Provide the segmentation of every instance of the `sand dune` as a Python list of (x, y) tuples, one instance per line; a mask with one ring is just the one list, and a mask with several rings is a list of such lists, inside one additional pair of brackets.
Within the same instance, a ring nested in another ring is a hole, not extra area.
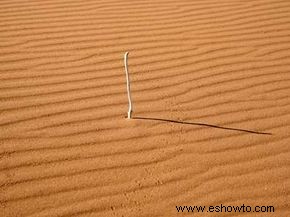
[[(137, 1), (55, 0), (32, 1), (2, 0), (0, 5), (0, 212), (2, 217), (52, 217), (89, 216), (119, 217), (166, 216), (265, 216), (290, 217), (289, 195), (290, 155), (290, 91), (290, 2), (286, 0), (245, 0), (165, 1), (141, 0)], [(228, 213), (224, 212), (178, 213), (176, 206), (214, 206), (221, 205), (275, 206), (275, 213)], [(134, 111), (132, 120), (127, 120), (127, 99), (123, 55), (129, 50), (129, 67)]]

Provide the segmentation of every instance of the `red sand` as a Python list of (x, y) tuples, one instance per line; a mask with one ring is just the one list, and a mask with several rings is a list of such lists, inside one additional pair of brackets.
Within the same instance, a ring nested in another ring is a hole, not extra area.
[[(199, 216), (208, 217), (241, 216), (289, 217), (290, 133), (290, 1), (254, 0), (155, 1), (151, 0), (128, 1), (66, 0), (2, 0), (0, 6), (0, 216), (6, 217), (94, 217), (116, 217)], [(190, 205), (214, 206), (221, 205), (275, 206), (275, 213), (178, 213), (175, 206)], [(134, 106), (133, 121), (126, 118), (128, 104), (127, 100), (123, 54), (129, 50), (129, 68), (132, 84), (131, 88)]]

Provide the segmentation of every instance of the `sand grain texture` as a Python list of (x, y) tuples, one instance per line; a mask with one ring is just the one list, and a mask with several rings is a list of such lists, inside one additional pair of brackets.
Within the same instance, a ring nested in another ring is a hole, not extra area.
[[(290, 217), (289, 195), (290, 133), (290, 5), (289, 0), (239, 0), (167, 1), (67, 0), (1, 0), (0, 6), (0, 212), (2, 217), (104, 217), (202, 216), (207, 217), (238, 216), (265, 216)], [(276, 213), (178, 213), (175, 206), (190, 205), (206, 205), (273, 205)], [(134, 108), (133, 120), (126, 120), (127, 108), (126, 82), (122, 55), (129, 50), (129, 67)]]

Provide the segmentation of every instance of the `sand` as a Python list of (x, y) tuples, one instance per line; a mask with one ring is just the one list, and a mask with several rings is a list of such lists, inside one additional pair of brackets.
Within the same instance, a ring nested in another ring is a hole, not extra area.
[[(290, 217), (289, 195), (290, 153), (290, 2), (286, 0), (207, 0), (199, 1), (107, 0), (42, 0), (1, 0), (0, 7), (0, 216), (7, 217), (119, 217), (196, 216), (211, 217), (234, 216), (259, 216)], [(215, 206), (222, 205), (275, 206), (275, 213), (217, 213), (178, 213), (176, 206), (194, 205)], [(126, 119), (128, 104), (123, 57), (127, 50), (133, 105), (133, 120)]]

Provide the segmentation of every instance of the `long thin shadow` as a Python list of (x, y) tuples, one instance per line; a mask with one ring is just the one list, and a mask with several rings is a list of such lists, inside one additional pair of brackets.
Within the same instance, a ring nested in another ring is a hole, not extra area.
[(268, 133), (255, 131), (243, 129), (227, 127), (225, 127), (209, 124), (204, 123), (192, 122), (179, 121), (167, 119), (156, 118), (146, 117), (132, 117), (132, 119), (146, 120), (157, 121), (169, 122), (173, 123), (189, 125), (202, 126), (210, 127), (215, 128), (226, 130), (238, 131), (243, 132), (255, 134), (272, 135), (272, 133)]

